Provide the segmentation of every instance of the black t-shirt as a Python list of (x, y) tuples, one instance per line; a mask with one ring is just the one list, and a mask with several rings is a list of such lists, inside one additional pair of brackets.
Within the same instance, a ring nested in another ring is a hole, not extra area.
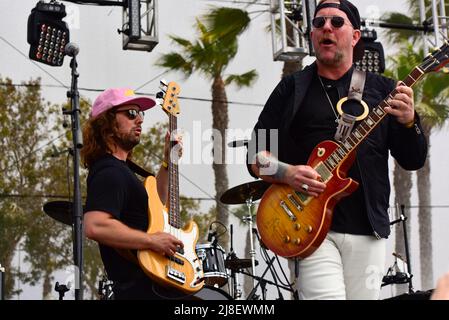
[[(299, 111), (296, 115), (291, 127), (290, 132), (296, 145), (296, 150), (302, 150), (296, 153), (297, 160), (293, 163), (301, 164), (305, 164), (314, 147), (321, 142), (325, 140), (334, 140), (337, 124), (336, 119), (338, 114), (335, 108), (339, 99), (347, 95), (352, 75), (351, 69), (344, 76), (337, 80), (332, 80), (321, 77), (324, 87), (321, 84), (316, 73), (313, 77), (311, 83), (302, 103)], [(347, 175), (360, 183), (359, 187), (354, 193), (338, 202), (335, 208), (332, 222), (331, 229), (338, 232), (363, 235), (372, 235), (373, 231), (368, 218), (359, 167), (356, 160)], [(332, 104), (331, 105), (324, 91), (325, 89)]]
[[(94, 163), (90, 169), (87, 181), (87, 196), (85, 212), (92, 211), (103, 211), (109, 213), (129, 227), (144, 231), (148, 230), (148, 195), (142, 183), (135, 175), (127, 165), (125, 161), (120, 160), (111, 155), (107, 155)], [(160, 287), (149, 278), (138, 265), (122, 257), (115, 249), (99, 243), (101, 257), (109, 279), (113, 280), (114, 284), (113, 290), (116, 299), (159, 299), (163, 297), (171, 297), (178, 295), (174, 292)]]

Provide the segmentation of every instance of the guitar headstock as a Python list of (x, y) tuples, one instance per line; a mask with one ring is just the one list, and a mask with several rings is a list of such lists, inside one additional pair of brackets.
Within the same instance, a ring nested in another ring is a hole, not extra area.
[(439, 71), (442, 68), (449, 62), (449, 44), (446, 40), (445, 43), (438, 49), (434, 51), (426, 57), (419, 67), (426, 73)]
[(166, 81), (162, 80), (160, 82), (160, 88), (162, 91), (157, 94), (156, 97), (162, 100), (160, 103), (163, 110), (168, 113), (176, 117), (180, 113), (179, 109), (178, 96), (180, 92), (180, 86), (175, 82), (171, 82), (167, 83)]

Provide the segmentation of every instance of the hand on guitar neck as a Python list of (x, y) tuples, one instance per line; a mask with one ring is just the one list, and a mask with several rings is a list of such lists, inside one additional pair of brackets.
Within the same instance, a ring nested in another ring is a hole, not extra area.
[(413, 89), (407, 86), (401, 81), (399, 81), (395, 90), (398, 93), (393, 96), (393, 98), (388, 101), (389, 105), (384, 110), (388, 113), (396, 117), (397, 121), (402, 124), (408, 127), (412, 123), (414, 122), (415, 117), (413, 95)]
[(282, 183), (287, 184), (293, 189), (314, 197), (318, 197), (326, 188), (326, 184), (320, 181), (321, 177), (315, 169), (307, 165), (290, 165), (280, 161), (269, 152), (267, 151), (262, 151), (256, 154), (256, 160), (252, 167), (253, 172), (258, 176), (264, 180), (271, 183)]

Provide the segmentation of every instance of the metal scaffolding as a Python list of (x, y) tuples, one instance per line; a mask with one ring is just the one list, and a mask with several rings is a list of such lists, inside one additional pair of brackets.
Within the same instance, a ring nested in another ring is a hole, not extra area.
[[(151, 51), (158, 43), (158, 27), (157, 0), (128, 0), (128, 5), (123, 7), (123, 28), (122, 32), (123, 38), (123, 49), (128, 50)], [(135, 2), (134, 6), (130, 5)], [(137, 17), (134, 15), (138, 14)]]
[(445, 0), (431, 0), (430, 5), (426, 5), (426, 2), (423, 0), (419, 0), (420, 12), (420, 21), (424, 26), (428, 25), (432, 25), (433, 32), (425, 33), (427, 32), (422, 32), (423, 38), (423, 43), (425, 52), (429, 52), (429, 44), (431, 49), (440, 47), (444, 42), (448, 40), (448, 29), (447, 22), (449, 18), (446, 14), (445, 7)]
[(272, 37), (273, 59), (276, 61), (297, 61), (308, 55), (313, 55), (313, 48), (310, 42), (309, 34), (310, 32), (310, 22), (316, 6), (316, 0), (310, 0), (306, 1), (298, 0), (270, 0), (271, 29)]
[[(316, 0), (270, 0), (271, 28), (272, 36), (273, 58), (276, 61), (297, 61), (308, 55), (314, 55), (313, 48), (309, 35), (311, 28), (311, 23), (316, 6)], [(425, 52), (429, 52), (436, 48), (440, 47), (444, 42), (448, 40), (448, 32), (449, 28), (448, 24), (449, 18), (446, 14), (445, 5), (445, 0), (418, 0), (420, 8), (419, 13), (420, 23), (415, 25), (408, 25), (388, 23), (381, 21), (374, 21), (367, 19), (362, 19), (362, 26), (367, 26), (386, 28), (393, 28), (413, 30), (421, 33), (423, 41), (423, 47)]]

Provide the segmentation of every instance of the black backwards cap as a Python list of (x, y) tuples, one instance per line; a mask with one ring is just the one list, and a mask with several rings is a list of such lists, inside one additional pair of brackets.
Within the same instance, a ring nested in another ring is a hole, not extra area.
[(340, 0), (339, 3), (335, 3), (323, 2), (319, 4), (316, 8), (314, 16), (315, 17), (318, 11), (325, 8), (336, 8), (346, 13), (347, 16), (354, 28), (355, 29), (360, 29), (361, 23), (359, 12), (357, 8), (350, 2), (346, 0)]
[[(317, 6), (315, 11), (314, 16), (315, 17), (319, 10), (326, 8), (336, 8), (344, 12), (347, 16), (353, 27), (360, 30), (361, 22), (359, 12), (357, 8), (350, 2), (346, 0), (339, 0), (339, 3), (329, 2), (322, 2)], [(362, 58), (364, 50), (364, 45), (362, 39), (360, 39), (354, 48), (354, 61)]]

